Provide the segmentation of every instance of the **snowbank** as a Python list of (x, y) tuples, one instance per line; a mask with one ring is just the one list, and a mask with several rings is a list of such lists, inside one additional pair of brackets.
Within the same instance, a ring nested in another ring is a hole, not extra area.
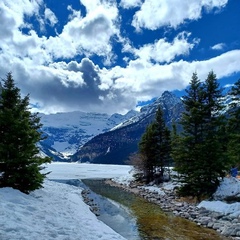
[[(94, 214), (90, 211), (88, 206), (83, 202), (81, 194), (82, 189), (68, 185), (46, 180), (42, 189), (34, 191), (29, 195), (24, 194), (17, 190), (10, 188), (0, 188), (0, 240), (30, 240), (34, 239), (39, 240), (89, 240), (112, 240), (116, 239), (121, 240), (125, 239), (102, 222), (98, 220)], [(52, 179), (72, 179), (95, 178), (109, 178), (127, 175), (131, 168), (130, 166), (104, 165), (83, 164), (73, 163), (54, 163), (46, 165), (46, 172), (51, 171), (47, 178)]]
[(201, 207), (208, 209), (208, 210), (217, 212), (221, 213), (225, 215), (229, 215), (235, 217), (239, 216), (240, 218), (240, 203), (236, 203), (228, 204), (224, 202), (220, 201), (203, 201), (198, 205), (199, 209)]
[[(96, 216), (90, 211), (88, 206), (82, 200), (81, 193), (82, 189), (68, 185), (46, 180), (43, 189), (37, 190), (29, 195), (24, 194), (17, 190), (10, 188), (0, 188), (0, 240), (30, 240), (34, 239), (39, 240), (100, 240), (114, 240), (116, 239), (123, 240), (124, 238), (96, 218)], [(52, 171), (48, 176), (49, 179), (72, 179), (95, 178), (113, 178), (121, 184), (128, 184), (132, 179), (132, 171), (130, 166), (105, 165), (89, 164), (67, 163), (53, 163), (47, 165), (46, 171)], [(230, 195), (240, 196), (240, 181), (234, 178), (226, 178), (221, 184), (215, 194), (217, 201), (203, 201), (197, 207), (203, 207), (209, 210), (240, 217), (240, 203), (228, 204), (218, 200)], [(176, 186), (170, 182), (163, 185), (162, 189), (170, 190)], [(156, 186), (151, 186), (148, 191), (156, 191), (162, 194), (162, 191)]]
[(217, 190), (213, 196), (215, 200), (216, 201), (204, 201), (199, 204), (198, 207), (203, 207), (211, 211), (219, 212), (225, 215), (228, 215), (234, 217), (239, 217), (240, 219), (240, 204), (239, 202), (233, 203), (227, 203), (223, 201), (225, 199), (231, 197), (240, 197), (240, 180), (236, 178), (232, 177), (228, 177), (224, 178)]
[(24, 240), (30, 240), (34, 239), (39, 240), (50, 240), (54, 239), (63, 240), (91, 240), (115, 240), (113, 239), (123, 240), (124, 238), (119, 235), (106, 225), (97, 219), (95, 215), (90, 211), (88, 206), (82, 201), (81, 193), (81, 189), (76, 187), (47, 180), (46, 179), (43, 189), (37, 190), (29, 195), (24, 194), (17, 190), (10, 188), (4, 188), (0, 189), (0, 240), (15, 240), (19, 239)]
[(240, 180), (234, 177), (226, 177), (221, 183), (221, 184), (218, 188), (215, 194), (214, 195), (214, 199), (217, 200), (222, 200), (226, 198), (227, 197), (240, 197)]

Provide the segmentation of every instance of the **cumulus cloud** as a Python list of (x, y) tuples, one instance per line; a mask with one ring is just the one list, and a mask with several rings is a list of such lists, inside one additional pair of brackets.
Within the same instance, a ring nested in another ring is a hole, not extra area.
[[(162, 1), (145, 0), (144, 2), (136, 0), (122, 0), (118, 7), (116, 1), (94, 0), (81, 0), (81, 4), (85, 7), (85, 11), (68, 6), (66, 11), (69, 15), (68, 21), (62, 25), (61, 31), (56, 35), (48, 36), (38, 30), (29, 20), (33, 18), (37, 21), (43, 20), (42, 24), (47, 24), (52, 30), (61, 23), (61, 17), (52, 9), (46, 8), (44, 0), (18, 0), (14, 1), (2, 0), (0, 4), (0, 77), (4, 77), (8, 71), (12, 71), (14, 77), (23, 94), (30, 94), (32, 104), (37, 107), (38, 111), (47, 113), (54, 112), (79, 110), (89, 112), (105, 112), (109, 113), (122, 112), (135, 108), (137, 102), (148, 100), (160, 95), (166, 90), (184, 89), (188, 84), (193, 72), (197, 71), (200, 79), (206, 79), (207, 71), (214, 70), (219, 78), (228, 76), (240, 70), (240, 50), (233, 50), (203, 61), (196, 61), (178, 60), (189, 55), (198, 45), (200, 40), (187, 32), (177, 32), (170, 40), (166, 37), (158, 36), (155, 41), (142, 45), (136, 45), (124, 36), (124, 30), (121, 25), (120, 9), (138, 7), (139, 11), (135, 15), (134, 19), (137, 28), (145, 28), (153, 29), (167, 24), (175, 27), (187, 19), (198, 19), (203, 8), (221, 8), (227, 2), (214, 0), (196, 1), (196, 10), (193, 9), (194, 0), (189, 0), (189, 6), (185, 5), (184, 1)], [(151, 10), (151, 21), (147, 22), (148, 4), (157, 9), (161, 3), (163, 7), (165, 3), (166, 14), (159, 17), (157, 12)], [(116, 57), (123, 58), (124, 65), (112, 64)], [(95, 57), (102, 60), (101, 64), (94, 61)], [(119, 48), (114, 53), (114, 48), (117, 43)], [(211, 49), (217, 49), (222, 45), (216, 46)], [(169, 19), (170, 12), (175, 12)], [(186, 7), (186, 13), (182, 10)], [(178, 6), (179, 2), (183, 5)]]
[(29, 17), (35, 14), (38, 14), (39, 9), (42, 3), (42, 1), (38, 1), (34, 0), (30, 2), (29, 0), (18, 0), (14, 1), (2, 0), (0, 3), (0, 32), (1, 32), (0, 36), (0, 40), (4, 40), (10, 39), (14, 37), (14, 33), (20, 29), (26, 26), (24, 19), (26, 15), (27, 16)]
[[(33, 102), (37, 102), (42, 109), (46, 112), (66, 110), (67, 109), (70, 111), (80, 107), (83, 110), (88, 111), (89, 109), (94, 110), (94, 106), (98, 106), (101, 102), (98, 95), (107, 95), (104, 91), (99, 88), (100, 80), (98, 73), (99, 69), (88, 59), (85, 58), (79, 63), (72, 61), (68, 63), (62, 62), (50, 64), (49, 66), (41, 66), (33, 68), (24, 68), (24, 66), (19, 64), (14, 67), (13, 75), (19, 80), (18, 85), (23, 89), (25, 93), (31, 92)], [(34, 71), (34, 74), (31, 72)]]
[(145, 0), (140, 9), (135, 14), (133, 18), (132, 24), (136, 29), (138, 31), (144, 28), (152, 30), (155, 30), (160, 27), (167, 26), (175, 28), (179, 25), (183, 23), (187, 20), (196, 20), (201, 18), (202, 10), (205, 9), (209, 11), (216, 8), (219, 9), (223, 7), (227, 4), (228, 0), (207, 0), (203, 1), (195, 0), (182, 1), (178, 0)]
[(147, 61), (151, 61), (152, 60), (161, 63), (167, 62), (168, 63), (172, 61), (176, 56), (183, 55), (188, 55), (190, 51), (199, 41), (198, 39), (194, 39), (192, 43), (188, 43), (188, 37), (192, 34), (185, 32), (181, 32), (174, 38), (172, 42), (169, 42), (165, 39), (160, 39), (153, 44), (148, 44), (144, 45), (138, 49), (133, 50), (136, 56)]
[(83, 55), (89, 56), (93, 54), (96, 54), (103, 57), (107, 59), (111, 59), (113, 57), (111, 41), (111, 38), (115, 36), (117, 37), (119, 36), (118, 23), (118, 9), (114, 6), (93, 4), (91, 1), (91, 6), (88, 6), (87, 9), (93, 9), (83, 18), (79, 13), (77, 16), (76, 12), (69, 22), (65, 25), (62, 32), (56, 37), (51, 37), (46, 41), (45, 46), (47, 50), (52, 54), (54, 58), (72, 58), (78, 54)]
[[(240, 54), (240, 50), (234, 50), (205, 61), (198, 61), (188, 62), (182, 60), (168, 64), (161, 65), (143, 61), (139, 59), (131, 61), (130, 62), (127, 68), (122, 68), (116, 67), (107, 72), (108, 78), (114, 79), (114, 85), (111, 87), (117, 89), (122, 89), (129, 98), (131, 97), (137, 99), (140, 101), (145, 101), (150, 99), (155, 96), (159, 96), (163, 91), (168, 90), (172, 91), (177, 89), (182, 90), (189, 84), (193, 72), (196, 72), (201, 80), (205, 80), (209, 71), (214, 70), (218, 78), (221, 78), (225, 76), (229, 76), (233, 73), (239, 71), (240, 59), (236, 58)], [(222, 66), (226, 66), (223, 70)]]

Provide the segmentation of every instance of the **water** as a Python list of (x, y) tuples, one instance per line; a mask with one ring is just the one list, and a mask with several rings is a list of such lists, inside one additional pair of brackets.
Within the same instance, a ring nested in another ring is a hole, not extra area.
[(155, 204), (149, 203), (144, 199), (133, 194), (113, 186), (104, 183), (104, 180), (89, 180), (82, 180), (91, 190), (100, 195), (114, 201), (128, 209), (130, 215), (134, 220), (137, 226), (139, 233), (139, 238), (129, 237), (124, 236), (128, 239), (132, 239), (137, 240), (137, 239), (146, 240), (225, 240), (229, 238), (227, 238), (220, 235), (213, 230), (201, 227), (194, 223), (182, 218), (174, 216), (173, 214), (163, 212), (160, 207)]
[(93, 199), (100, 209), (100, 215), (98, 218), (117, 232), (129, 240), (225, 240), (229, 238), (221, 236), (213, 230), (201, 227), (194, 223), (182, 218), (174, 216), (173, 214), (163, 212), (159, 206), (148, 202), (142, 198), (118, 188), (104, 183), (104, 180), (85, 179), (81, 181), (77, 180), (59, 180), (59, 182), (63, 182), (84, 188), (90, 188), (93, 192), (90, 193), (89, 197)]
[[(100, 216), (98, 216), (99, 221), (100, 220), (124, 237), (129, 240), (141, 240), (139, 235), (138, 226), (135, 218), (129, 208), (120, 203), (96, 193), (92, 190), (87, 196), (94, 201), (97, 205), (99, 209)], [(86, 189), (90, 189), (86, 185), (90, 184), (92, 187), (96, 184), (96, 188), (100, 189), (99, 186), (103, 186), (104, 181), (94, 180), (82, 180), (82, 181), (75, 179), (70, 180), (55, 180), (58, 182), (64, 183), (72, 185)]]

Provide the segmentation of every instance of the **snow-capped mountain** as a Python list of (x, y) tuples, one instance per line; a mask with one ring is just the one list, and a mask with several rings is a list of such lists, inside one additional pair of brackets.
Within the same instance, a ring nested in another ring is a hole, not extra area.
[(142, 135), (145, 131), (148, 124), (154, 119), (157, 108), (160, 106), (162, 107), (165, 121), (168, 126), (170, 126), (172, 122), (178, 122), (182, 113), (184, 109), (181, 99), (174, 95), (173, 93), (166, 91), (159, 98), (149, 105), (145, 106), (141, 109), (140, 114), (134, 116), (128, 120), (121, 123), (109, 131), (102, 134), (98, 135), (93, 138), (88, 142), (81, 147), (72, 157), (72, 161), (79, 161), (83, 162), (86, 161), (94, 163), (122, 164), (128, 159), (129, 155), (137, 151), (139, 141)]
[[(61, 113), (46, 115), (42, 114), (40, 115), (43, 126), (42, 130), (49, 137), (41, 143), (41, 148), (44, 153), (58, 161), (62, 161), (71, 157), (71, 161), (87, 161), (97, 163), (121, 163), (128, 158), (130, 154), (136, 151), (138, 147), (138, 143), (147, 126), (153, 120), (156, 111), (159, 105), (163, 110), (164, 118), (167, 125), (170, 126), (173, 122), (178, 123), (184, 108), (181, 99), (170, 92), (166, 91), (157, 99), (152, 103), (141, 108), (141, 112), (131, 111), (125, 115), (115, 114), (111, 115), (95, 113), (72, 112), (68, 113)], [(223, 114), (229, 110), (233, 101), (231, 95), (227, 94), (221, 100), (225, 107), (220, 114)]]
[(226, 113), (233, 108), (237, 107), (238, 108), (240, 107), (240, 103), (239, 99), (236, 99), (236, 96), (231, 95), (231, 92), (227, 92), (227, 94), (220, 99), (221, 103), (222, 105), (223, 103), (224, 108), (222, 109), (221, 114), (225, 114)]
[(110, 130), (112, 131), (116, 130), (116, 129), (124, 127), (137, 122), (149, 116), (155, 115), (156, 111), (159, 105), (163, 109), (164, 115), (165, 113), (166, 123), (171, 122), (172, 118), (176, 121), (178, 121), (179, 116), (177, 111), (177, 115), (176, 117), (173, 111), (170, 115), (169, 110), (176, 106), (178, 110), (178, 105), (182, 110), (182, 103), (179, 97), (175, 96), (172, 92), (166, 91), (162, 94), (162, 96), (157, 99), (152, 103), (142, 107), (140, 111), (140, 114), (138, 114), (114, 127)]
[(109, 130), (121, 122), (126, 120), (139, 113), (135, 111), (131, 111), (124, 115), (118, 114), (109, 115), (107, 114), (96, 113), (74, 112), (51, 114), (47, 115), (43, 114), (38, 114), (41, 118), (41, 123), (43, 124), (42, 131), (48, 138), (40, 142), (40, 147), (45, 154), (53, 156), (55, 160), (60, 160), (67, 157), (72, 154), (76, 152), (78, 148), (95, 136)]

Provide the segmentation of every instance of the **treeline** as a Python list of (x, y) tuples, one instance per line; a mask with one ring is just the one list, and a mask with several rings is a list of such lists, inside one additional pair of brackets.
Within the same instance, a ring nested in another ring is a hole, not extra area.
[[(138, 177), (147, 183), (154, 181), (158, 183), (162, 182), (168, 178), (166, 171), (169, 166), (174, 166), (174, 170), (178, 173), (178, 180), (181, 184), (178, 193), (182, 196), (193, 196), (199, 199), (211, 196), (216, 190), (219, 185), (221, 180), (229, 170), (232, 165), (238, 165), (240, 161), (240, 79), (235, 83), (230, 92), (232, 98), (232, 102), (229, 109), (225, 112), (225, 107), (223, 101), (223, 94), (215, 74), (212, 70), (203, 82), (198, 78), (197, 73), (193, 73), (189, 88), (186, 89), (186, 94), (182, 99), (185, 109), (179, 122), (173, 123), (171, 131), (165, 126), (162, 109), (158, 108), (155, 119), (147, 128), (140, 141), (139, 146), (139, 153), (130, 157), (132, 162), (138, 170)], [(179, 127), (182, 131), (178, 131)]]

